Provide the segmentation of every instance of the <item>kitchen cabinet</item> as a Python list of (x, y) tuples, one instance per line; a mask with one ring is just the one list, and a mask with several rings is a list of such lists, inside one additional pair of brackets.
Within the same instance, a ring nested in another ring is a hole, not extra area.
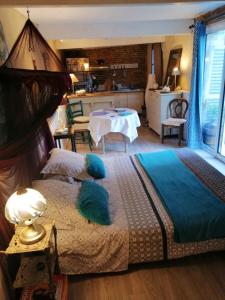
[(137, 93), (139, 92), (135, 93), (130, 93), (127, 95), (128, 107), (135, 110), (139, 113), (143, 112), (142, 111), (142, 107), (144, 103), (144, 93), (142, 92)]
[(88, 115), (87, 116), (93, 111), (101, 109), (105, 109), (114, 107), (114, 97), (110, 96), (102, 95), (97, 96), (96, 93), (94, 94), (91, 95), (93, 96), (79, 96), (81, 97), (74, 96), (70, 96), (69, 98), (69, 102), (71, 103), (75, 101), (82, 101), (83, 105), (83, 109), (84, 115)]
[(121, 94), (119, 94), (114, 97), (114, 107), (117, 108), (121, 108), (128, 107), (127, 94), (125, 93)]
[(111, 101), (110, 99), (106, 99), (110, 101), (104, 101), (104, 98), (103, 101), (94, 102), (92, 106), (92, 111), (98, 110), (101, 109), (105, 109), (112, 108), (113, 106), (113, 101)]
[(189, 92), (187, 91), (183, 91), (167, 93), (160, 93), (160, 91), (147, 91), (146, 100), (147, 118), (148, 122), (148, 126), (158, 134), (161, 135), (161, 122), (168, 118), (169, 116), (169, 106), (168, 106), (171, 100), (181, 97), (181, 96), (183, 92), (183, 98), (189, 100)]
[(137, 110), (138, 114), (142, 112), (142, 106), (144, 102), (144, 92), (142, 91), (133, 91), (129, 92), (100, 92), (89, 94), (84, 95), (86, 96), (81, 96), (71, 95), (68, 97), (70, 102), (81, 100), (83, 104), (84, 114), (85, 115), (89, 115), (92, 111), (100, 109), (105, 109), (115, 107), (126, 107)]

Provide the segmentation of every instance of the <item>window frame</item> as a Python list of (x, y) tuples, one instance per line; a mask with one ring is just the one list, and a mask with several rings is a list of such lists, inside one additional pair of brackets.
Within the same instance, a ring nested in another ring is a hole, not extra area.
[[(212, 155), (225, 163), (225, 156), (218, 152), (221, 150), (222, 141), (221, 138), (223, 128), (225, 128), (225, 49), (224, 51), (224, 59), (222, 80), (220, 95), (220, 103), (218, 121), (218, 125), (216, 131), (216, 144), (215, 149), (214, 149), (203, 142), (202, 143), (202, 148), (208, 152)], [(221, 31), (225, 31), (225, 21), (215, 23), (208, 25), (206, 29), (206, 34), (208, 38), (209, 33), (210, 34), (215, 33)], [(205, 77), (206, 75), (204, 71), (204, 77), (203, 82), (205, 81)], [(202, 108), (201, 106), (201, 114), (202, 112), (203, 106)], [(207, 38), (206, 39), (206, 47), (207, 45)]]

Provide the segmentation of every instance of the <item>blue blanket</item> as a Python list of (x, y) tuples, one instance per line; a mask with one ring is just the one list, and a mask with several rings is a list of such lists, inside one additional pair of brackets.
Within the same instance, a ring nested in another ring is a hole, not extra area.
[(180, 243), (200, 241), (225, 237), (225, 204), (208, 189), (191, 171), (191, 170), (182, 163), (173, 150), (159, 152), (138, 154), (136, 156), (143, 167), (147, 175), (154, 185), (164, 206), (171, 218), (174, 226), (174, 240)]

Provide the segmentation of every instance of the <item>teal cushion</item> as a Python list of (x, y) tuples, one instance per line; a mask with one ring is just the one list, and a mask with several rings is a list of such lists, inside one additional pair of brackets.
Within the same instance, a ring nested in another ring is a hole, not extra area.
[(93, 181), (84, 180), (82, 183), (81, 189), (78, 198), (77, 204), (77, 208), (79, 211), (81, 215), (89, 220), (102, 225), (110, 225), (111, 223), (110, 217), (109, 213), (108, 202), (109, 195), (106, 189), (102, 186)]
[(100, 179), (105, 177), (105, 167), (103, 162), (101, 158), (94, 154), (87, 154), (86, 157), (87, 166), (87, 170), (88, 174), (95, 178), (96, 179)]

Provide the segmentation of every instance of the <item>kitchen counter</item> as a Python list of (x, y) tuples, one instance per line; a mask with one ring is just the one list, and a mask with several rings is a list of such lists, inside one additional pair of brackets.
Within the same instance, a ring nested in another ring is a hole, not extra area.
[(134, 90), (124, 89), (125, 90), (113, 91), (104, 91), (91, 93), (87, 93), (83, 96), (74, 94), (68, 95), (69, 102), (72, 103), (75, 101), (81, 100), (83, 104), (84, 115), (89, 115), (92, 111), (100, 109), (114, 108), (121, 107), (125, 107), (133, 109), (140, 113), (142, 112), (142, 107), (144, 103), (144, 89), (138, 89)]
[(116, 94), (133, 93), (140, 92), (144, 92), (144, 89), (123, 89), (125, 90), (108, 91), (102, 91), (90, 93), (85, 93), (85, 95), (81, 95), (73, 94), (67, 96), (68, 99), (80, 98), (91, 97), (97, 97), (112, 96)]

